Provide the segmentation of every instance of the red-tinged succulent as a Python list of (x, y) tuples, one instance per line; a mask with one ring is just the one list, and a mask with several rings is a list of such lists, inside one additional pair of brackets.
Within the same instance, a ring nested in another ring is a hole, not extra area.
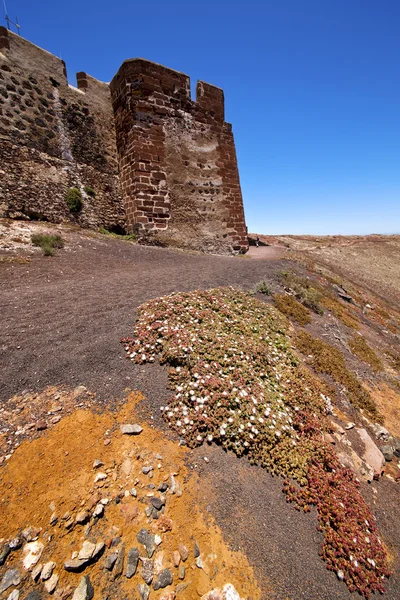
[(154, 362), (158, 356), (161, 362), (170, 364), (169, 379), (173, 394), (162, 411), (166, 421), (191, 447), (215, 441), (240, 456), (246, 454), (252, 463), (263, 466), (271, 473), (285, 476), (284, 489), (287, 500), (306, 513), (315, 505), (318, 514), (319, 530), (325, 534), (321, 554), (328, 567), (352, 589), (366, 596), (375, 591), (383, 591), (383, 579), (389, 576), (385, 552), (378, 535), (374, 519), (359, 490), (359, 485), (352, 473), (341, 465), (334, 452), (323, 440), (323, 433), (327, 428), (325, 413), (330, 402), (323, 383), (299, 362), (291, 348), (287, 334), (287, 321), (276, 310), (246, 293), (229, 288), (180, 293), (150, 301), (140, 307), (133, 337), (122, 340), (129, 358), (135, 363)]

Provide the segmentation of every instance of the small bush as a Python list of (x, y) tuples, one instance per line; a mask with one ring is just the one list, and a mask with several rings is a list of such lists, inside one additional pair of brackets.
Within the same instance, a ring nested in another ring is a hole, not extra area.
[(276, 294), (274, 297), (274, 303), (277, 309), (286, 315), (293, 319), (301, 325), (305, 325), (311, 323), (311, 317), (310, 313), (307, 308), (306, 308), (291, 296), (284, 294)]
[(328, 297), (324, 297), (321, 302), (325, 308), (331, 312), (346, 326), (354, 329), (358, 329), (359, 323), (355, 315), (352, 315), (348, 309), (340, 303), (337, 299)]
[(381, 361), (367, 343), (363, 336), (355, 335), (349, 342), (349, 346), (352, 352), (356, 355), (363, 361), (370, 365), (374, 371), (379, 371), (383, 370), (383, 366)]
[(55, 249), (59, 249), (64, 247), (64, 242), (61, 237), (62, 236), (57, 235), (37, 234), (33, 234), (31, 237), (32, 245), (42, 248), (44, 256), (54, 256), (55, 252)]
[(255, 289), (258, 292), (267, 295), (271, 295), (271, 288), (269, 284), (264, 280), (261, 280), (256, 284)]
[(94, 198), (96, 197), (96, 193), (94, 189), (93, 188), (89, 186), (85, 186), (84, 189), (85, 193), (89, 196)]
[(111, 237), (119, 239), (126, 241), (136, 241), (136, 234), (120, 234), (112, 232), (108, 230), (102, 226), (100, 226), (98, 230), (99, 233), (110, 236)]
[(67, 204), (71, 213), (79, 213), (82, 209), (83, 206), (82, 195), (78, 188), (70, 188), (67, 192), (66, 199)]
[(357, 407), (366, 410), (377, 422), (382, 422), (382, 418), (370, 394), (361, 384), (355, 375), (347, 369), (343, 353), (334, 347), (319, 339), (313, 337), (304, 330), (297, 333), (295, 343), (298, 349), (308, 357), (308, 361), (316, 372), (329, 375), (336, 383), (341, 384), (347, 389), (348, 398), (353, 405)]
[(280, 280), (282, 281), (286, 291), (293, 293), (297, 301), (317, 314), (322, 315), (324, 311), (320, 304), (322, 296), (318, 288), (320, 287), (318, 284), (308, 279), (299, 277), (291, 272), (285, 271), (281, 271), (279, 275)]

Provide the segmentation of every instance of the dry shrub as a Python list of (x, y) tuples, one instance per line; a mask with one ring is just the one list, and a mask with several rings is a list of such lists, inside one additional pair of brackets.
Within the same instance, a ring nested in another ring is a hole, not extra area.
[(305, 325), (311, 323), (311, 316), (309, 310), (292, 297), (285, 294), (277, 294), (273, 297), (276, 308), (284, 314), (293, 319), (301, 325)]
[(370, 365), (374, 371), (379, 371), (383, 370), (383, 366), (381, 361), (367, 343), (364, 337), (358, 335), (354, 335), (349, 342), (349, 346), (352, 352), (357, 356), (363, 361)]
[(349, 313), (351, 312), (336, 299), (331, 297), (323, 297), (321, 301), (322, 305), (328, 310), (334, 314), (343, 324), (350, 328), (358, 329), (359, 325), (359, 320), (353, 315)]
[(347, 369), (343, 353), (336, 348), (319, 339), (313, 337), (305, 331), (299, 331), (296, 336), (295, 342), (298, 349), (308, 357), (308, 361), (316, 372), (326, 374), (332, 377), (335, 382), (344, 386), (347, 390), (347, 394), (348, 398), (353, 405), (368, 412), (370, 416), (378, 422), (382, 422), (382, 417), (378, 412), (377, 408), (370, 394), (362, 385), (354, 374)]

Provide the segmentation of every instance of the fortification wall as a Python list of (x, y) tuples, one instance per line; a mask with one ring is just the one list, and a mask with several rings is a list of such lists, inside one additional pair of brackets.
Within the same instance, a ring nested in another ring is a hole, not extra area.
[(120, 166), (121, 189), (124, 197), (128, 230), (138, 231), (142, 236), (175, 245), (216, 252), (247, 250), (248, 244), (234, 141), (230, 124), (224, 123), (224, 98), (222, 90), (204, 82), (198, 82), (196, 102), (190, 99), (190, 80), (186, 75), (143, 59), (132, 59), (124, 62), (110, 86), (114, 110)]
[[(0, 26), (0, 215), (18, 218), (37, 218), (55, 222), (74, 221), (83, 226), (96, 228), (102, 225), (108, 229), (134, 231), (145, 241), (215, 252), (246, 251), (248, 244), (235, 148), (231, 126), (224, 121), (224, 98), (222, 90), (204, 82), (198, 82), (196, 102), (190, 99), (190, 80), (186, 75), (143, 59), (126, 60), (109, 86), (83, 73), (77, 73), (77, 88), (68, 85), (65, 62)], [(65, 199), (70, 187), (80, 188), (84, 206), (79, 213), (72, 214)]]
[[(5, 216), (38, 218), (56, 222), (70, 220), (87, 227), (97, 227), (102, 225), (110, 229), (124, 229), (125, 217), (122, 198), (119, 190), (118, 167), (113, 114), (109, 86), (81, 72), (77, 76), (77, 88), (68, 85), (65, 65), (63, 61), (0, 26), (0, 213)], [(83, 200), (83, 209), (75, 215), (71, 213), (66, 202), (67, 191), (71, 186), (81, 189)], [(95, 195), (86, 193), (85, 188), (94, 190)]]

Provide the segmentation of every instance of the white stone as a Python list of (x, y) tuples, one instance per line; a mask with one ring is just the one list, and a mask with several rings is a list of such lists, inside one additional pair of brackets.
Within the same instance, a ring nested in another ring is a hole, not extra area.
[(48, 561), (44, 566), (41, 573), (41, 577), (42, 581), (46, 581), (46, 580), (50, 579), (51, 576), (54, 569), (56, 565), (56, 563), (52, 561)]
[(54, 573), (45, 583), (45, 587), (48, 593), (51, 594), (53, 593), (57, 586), (59, 578), (58, 574)]
[(23, 565), (26, 570), (30, 570), (33, 566), (37, 564), (43, 551), (44, 547), (43, 543), (39, 541), (35, 541), (26, 543), (23, 549)]

